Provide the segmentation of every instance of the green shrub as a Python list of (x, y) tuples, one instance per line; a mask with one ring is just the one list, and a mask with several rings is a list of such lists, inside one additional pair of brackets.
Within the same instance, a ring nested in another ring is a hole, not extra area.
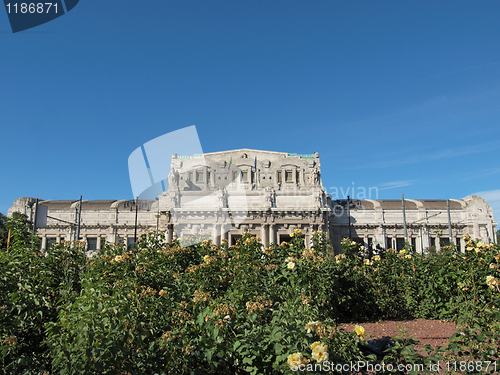
[[(235, 246), (215, 246), (208, 240), (184, 248), (178, 241), (168, 245), (163, 232), (154, 232), (142, 236), (136, 247), (129, 251), (122, 245), (106, 245), (99, 254), (88, 258), (81, 244), (59, 244), (43, 253), (34, 251), (27, 231), (10, 251), (0, 250), (0, 355), (3, 373), (120, 374), (262, 374), (293, 373), (292, 365), (311, 365), (311, 373), (324, 373), (313, 367), (327, 363), (341, 364), (359, 360), (390, 364), (427, 363), (449, 356), (477, 360), (497, 360), (499, 315), (500, 256), (498, 247), (469, 241), (464, 255), (446, 247), (432, 256), (412, 253), (410, 249), (392, 250), (367, 258), (363, 257), (357, 244), (344, 240), (344, 254), (334, 255), (323, 232), (313, 232), (312, 248), (306, 250), (301, 230), (294, 230), (289, 243), (265, 247), (258, 238), (245, 233)], [(338, 328), (339, 322), (359, 322), (383, 319), (409, 319), (414, 318), (451, 318), (460, 324), (460, 330), (446, 349), (430, 349), (427, 357), (415, 353), (412, 341), (395, 338), (385, 351), (375, 354), (367, 350), (367, 338), (361, 328), (354, 332), (345, 332)]]

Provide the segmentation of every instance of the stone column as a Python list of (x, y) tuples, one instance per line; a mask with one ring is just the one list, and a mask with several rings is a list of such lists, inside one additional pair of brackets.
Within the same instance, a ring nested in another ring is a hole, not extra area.
[(220, 224), (215, 224), (213, 225), (212, 236), (212, 242), (217, 246), (221, 245), (220, 244)]
[(420, 233), (419, 233), (416, 238), (415, 245), (415, 252), (417, 253), (421, 252), (422, 247), (421, 246), (421, 240)]
[(96, 250), (101, 250), (101, 236), (99, 235), (98, 234), (97, 239)]
[(41, 250), (46, 250), (47, 248), (47, 239), (46, 235), (43, 235), (43, 236), (41, 240)]
[(167, 243), (172, 243), (173, 239), (173, 231), (174, 227), (173, 224), (168, 224), (167, 227)]
[(421, 229), (422, 233), (422, 235), (421, 235), (423, 243), (422, 244), (422, 250), (424, 250), (430, 246), (429, 236), (429, 232), (427, 226), (423, 226)]
[(267, 228), (267, 224), (262, 224), (261, 228), (261, 232), (262, 242), (264, 246), (267, 246), (268, 241), (269, 243), (268, 237), (268, 233), (269, 233)]
[(228, 240), (228, 236), (229, 228), (227, 228), (226, 224), (222, 224), (221, 227), (221, 241), (222, 243), (222, 239)]
[(385, 230), (383, 226), (381, 224), (378, 228), (377, 232), (374, 239), (374, 242), (373, 246), (375, 247), (378, 245), (385, 249), (386, 244), (385, 243)]
[(479, 223), (477, 223), (477, 218), (473, 225), (473, 240), (480, 238), (480, 232)]
[(305, 247), (306, 249), (310, 249), (312, 246), (312, 232), (314, 232), (313, 227), (312, 225), (309, 225), (307, 229), (306, 233), (303, 233), (305, 237), (304, 239), (305, 241)]
[(269, 227), (269, 242), (274, 244), (276, 243), (275, 234), (275, 226), (274, 224), (270, 224)]

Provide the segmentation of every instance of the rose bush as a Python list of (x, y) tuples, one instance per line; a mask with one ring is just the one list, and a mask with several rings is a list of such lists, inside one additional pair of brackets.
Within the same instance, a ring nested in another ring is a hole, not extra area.
[[(207, 240), (185, 248), (177, 241), (168, 245), (163, 232), (154, 232), (143, 235), (135, 248), (129, 251), (122, 245), (107, 245), (92, 257), (87, 257), (82, 244), (58, 244), (43, 253), (37, 251), (28, 235), (24, 243), (20, 238), (12, 249), (0, 251), (0, 356), (3, 373), (118, 374), (264, 374), (291, 373), (300, 365), (314, 372), (327, 363), (340, 364), (358, 360), (389, 363), (422, 363), (444, 358), (447, 354), (463, 357), (496, 360), (498, 344), (500, 256), (498, 247), (470, 240), (465, 253), (458, 253), (451, 246), (434, 255), (413, 254), (409, 248), (399, 252), (391, 250), (368, 258), (363, 257), (358, 245), (348, 240), (343, 241), (344, 254), (333, 254), (324, 233), (314, 232), (310, 248), (305, 248), (303, 234), (297, 229), (291, 233), (289, 243), (268, 246), (247, 232), (233, 247), (226, 242), (217, 247)], [(360, 322), (385, 318), (407, 319), (416, 317), (456, 319), (461, 328), (450, 345), (425, 358), (413, 352), (411, 341), (396, 340), (382, 352), (374, 352), (367, 343), (371, 336), (360, 324), (350, 333), (337, 328), (340, 322)]]

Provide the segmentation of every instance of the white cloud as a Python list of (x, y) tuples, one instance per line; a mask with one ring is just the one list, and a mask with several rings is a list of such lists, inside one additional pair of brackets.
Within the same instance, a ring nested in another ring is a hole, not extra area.
[(500, 147), (500, 145), (496, 142), (488, 142), (486, 143), (477, 144), (454, 149), (443, 149), (432, 152), (421, 153), (410, 155), (402, 153), (400, 157), (392, 155), (390, 159), (377, 161), (368, 164), (366, 167), (372, 167), (381, 168), (392, 167), (409, 164), (427, 162), (435, 161), (443, 159), (448, 159), (468, 155), (494, 151)]
[(384, 190), (397, 188), (412, 185), (414, 182), (414, 180), (403, 180), (399, 181), (396, 181), (384, 183), (379, 185), (378, 190)]
[(496, 221), (499, 222), (500, 216), (500, 190), (492, 190), (488, 191), (485, 191), (479, 192), (472, 194), (479, 196), (487, 201), (490, 206), (492, 207)]

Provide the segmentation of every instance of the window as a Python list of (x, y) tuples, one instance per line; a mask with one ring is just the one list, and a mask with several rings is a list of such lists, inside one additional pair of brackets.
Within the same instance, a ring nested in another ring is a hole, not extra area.
[(392, 238), (390, 237), (386, 237), (386, 249), (388, 249), (392, 248)]
[(242, 182), (247, 183), (248, 183), (248, 171), (242, 171), (241, 174), (242, 172), (241, 176), (242, 174)]
[(448, 237), (443, 237), (445, 238), (440, 238), (440, 242), (441, 246), (448, 246), (450, 245), (450, 241)]
[(196, 171), (196, 182), (198, 183), (202, 183), (203, 181), (203, 171)]
[(405, 244), (405, 242), (404, 238), (396, 238), (396, 250), (400, 250), (404, 248)]
[(285, 173), (285, 182), (292, 182), (292, 171), (287, 170)]
[(412, 237), (411, 240), (412, 249), (415, 251), (416, 249), (416, 237)]
[(299, 183), (300, 183), (300, 171), (296, 171), (296, 182)]
[(435, 237), (431, 237), (430, 240), (430, 245), (431, 247), (435, 247), (436, 245), (436, 239)]
[(242, 236), (240, 235), (233, 234), (235, 235), (231, 235), (231, 245), (236, 245), (238, 240), (242, 238)]
[(47, 249), (51, 247), (52, 245), (57, 243), (57, 238), (55, 237), (47, 237), (46, 242), (46, 247)]
[(364, 246), (364, 239), (357, 237), (352, 239), (354, 240), (353, 241), (360, 245), (360, 246)]
[(289, 242), (287, 243), (291, 242), (291, 237), (287, 234), (280, 234), (279, 237), (279, 244), (281, 244), (283, 242)]
[(95, 237), (88, 237), (87, 240), (87, 249), (90, 250), (96, 250), (97, 248), (97, 238)]
[(133, 237), (129, 237), (128, 239), (127, 237), (127, 249), (129, 250), (134, 246), (135, 242)]
[(280, 171), (277, 172), (277, 177), (278, 183), (282, 183), (282, 172)]
[(457, 237), (456, 242), (457, 240), (456, 247), (458, 252), (461, 252), (461, 238)]

